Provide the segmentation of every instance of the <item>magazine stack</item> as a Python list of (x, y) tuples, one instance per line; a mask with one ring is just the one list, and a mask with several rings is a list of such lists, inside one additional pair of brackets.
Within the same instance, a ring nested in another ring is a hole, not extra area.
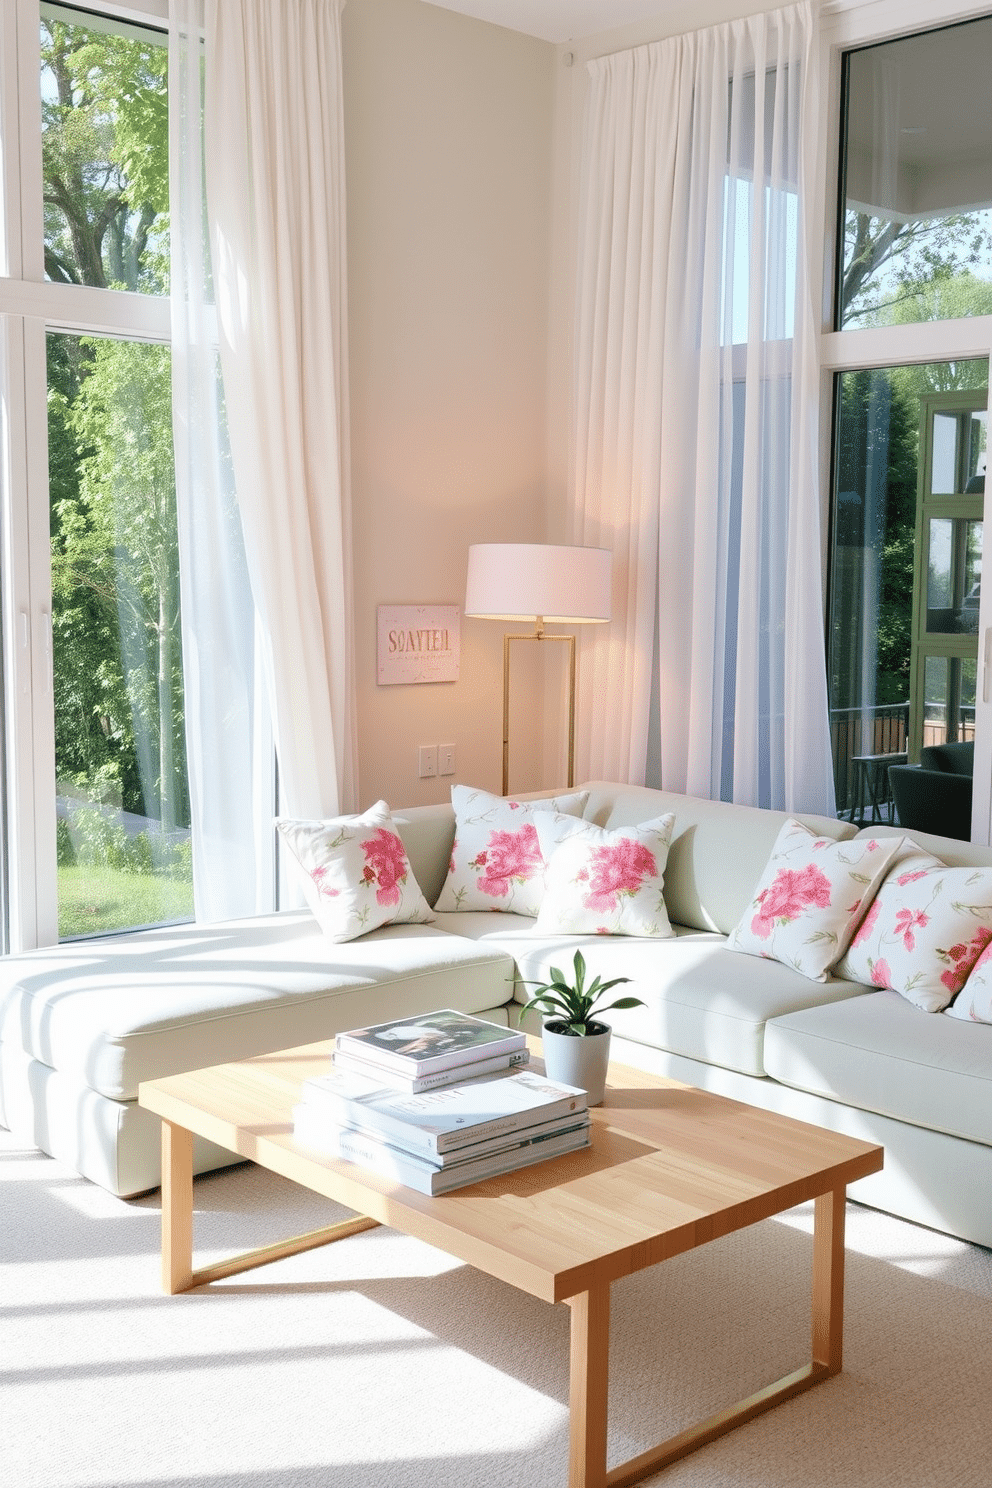
[(382, 1024), (338, 1034), (335, 1043), (334, 1068), (361, 1074), (382, 1084), (412, 1094), (525, 1065), (529, 1060), (525, 1033), (447, 1008), (419, 1016), (407, 1022)]
[(347, 1160), (429, 1195), (437, 1195), (590, 1145), (590, 1122), (585, 1091), (551, 1081), (526, 1067), (529, 1056), (523, 1034), (452, 1010), (438, 1010), (407, 1022), (384, 1024), (337, 1035), (333, 1069), (304, 1083), (294, 1114), (294, 1134), (299, 1142), (334, 1158)]

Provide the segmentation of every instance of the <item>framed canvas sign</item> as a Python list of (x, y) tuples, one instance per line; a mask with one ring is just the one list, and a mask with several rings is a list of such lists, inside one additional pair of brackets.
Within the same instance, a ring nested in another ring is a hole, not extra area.
[(458, 680), (460, 660), (460, 607), (451, 605), (379, 605), (377, 613), (377, 683), (383, 685), (450, 682)]

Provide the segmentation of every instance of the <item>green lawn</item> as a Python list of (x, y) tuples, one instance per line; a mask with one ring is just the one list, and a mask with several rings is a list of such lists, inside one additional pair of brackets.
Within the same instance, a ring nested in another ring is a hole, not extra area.
[(60, 866), (58, 870), (59, 932), (60, 940), (193, 917), (193, 892), (191, 883), (169, 877), (129, 873), (102, 866)]

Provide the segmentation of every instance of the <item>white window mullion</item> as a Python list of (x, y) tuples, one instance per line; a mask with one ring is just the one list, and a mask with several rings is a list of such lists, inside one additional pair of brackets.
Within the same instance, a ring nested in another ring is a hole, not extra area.
[(4, 280), (0, 277), (0, 312), (31, 316), (43, 319), (50, 328), (106, 335), (122, 335), (131, 340), (169, 342), (171, 331), (169, 301), (164, 297), (77, 285), (54, 284), (47, 282)]
[(24, 355), (27, 533), (30, 568), (32, 639), (31, 674), (34, 846), (36, 889), (36, 943), (44, 945), (58, 940), (56, 812), (52, 638), (52, 618), (47, 417), (46, 327), (40, 319), (23, 320)]
[(4, 368), (3, 484), (6, 491), (3, 543), (5, 583), (3, 620), (7, 787), (7, 829), (10, 945), (14, 950), (57, 939), (55, 868), (56, 845), (51, 647), (51, 593), (48, 557), (47, 442), (44, 429), (46, 386), (44, 325), (10, 316), (4, 320), (3, 348)]
[(24, 383), (24, 321), (5, 317), (1, 329), (3, 396), (2, 402), (3, 574), (4, 699), (9, 915), (10, 946), (16, 950), (36, 943), (37, 910), (35, 900), (34, 768), (31, 707), (31, 593), (28, 550), (27, 460)]
[[(17, 266), (12, 265), (10, 272), (25, 280), (44, 281), (43, 210), (41, 124), (39, 11), (36, 0), (15, 0), (16, 30), (16, 49), (12, 55), (11, 72), (16, 68), (16, 87), (18, 135), (16, 169), (17, 174), (19, 239)], [(9, 75), (3, 80), (9, 87), (13, 80)]]
[(9, 941), (12, 951), (57, 940), (56, 846), (52, 680), (50, 551), (48, 483), (46, 342), (44, 321), (27, 303), (35, 286), (44, 291), (39, 18), (36, 0), (14, 0), (4, 6), (0, 28), (0, 123), (3, 133), (3, 266), (9, 278), (4, 282), (2, 351), (3, 421), (2, 435), (4, 699)]
[(821, 365), (832, 372), (866, 368), (987, 358), (992, 348), (992, 316), (976, 316), (958, 320), (927, 321), (898, 325), (832, 332), (821, 337), (820, 345)]

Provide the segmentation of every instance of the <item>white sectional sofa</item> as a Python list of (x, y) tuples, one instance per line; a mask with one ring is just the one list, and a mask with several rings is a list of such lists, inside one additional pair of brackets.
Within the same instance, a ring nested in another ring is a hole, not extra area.
[[(133, 1195), (158, 1185), (158, 1122), (135, 1104), (140, 1080), (328, 1037), (341, 1029), (446, 1005), (504, 1022), (514, 1016), (514, 977), (539, 979), (550, 964), (567, 965), (580, 945), (592, 970), (629, 977), (644, 1006), (613, 1014), (614, 1056), (626, 1063), (885, 1145), (885, 1169), (853, 1186), (853, 1198), (992, 1247), (992, 1026), (921, 1012), (897, 994), (842, 980), (811, 981), (784, 965), (731, 951), (725, 940), (746, 911), (786, 815), (629, 786), (592, 781), (583, 816), (611, 829), (675, 813), (664, 891), (674, 939), (590, 936), (535, 937), (532, 919), (481, 911), (439, 914), (431, 925), (390, 925), (342, 945), (327, 941), (308, 912), (295, 911), (209, 926), (186, 925), (25, 953), (0, 962), (0, 1122), (117, 1194)], [(437, 805), (394, 814), (416, 877), (431, 905), (446, 875), (454, 829), (453, 809)], [(914, 839), (950, 866), (992, 865), (992, 849), (913, 833)], [(833, 819), (799, 817), (819, 834), (838, 840), (856, 835), (854, 826)], [(203, 1143), (196, 1152), (198, 1172), (232, 1161), (231, 1155)]]

